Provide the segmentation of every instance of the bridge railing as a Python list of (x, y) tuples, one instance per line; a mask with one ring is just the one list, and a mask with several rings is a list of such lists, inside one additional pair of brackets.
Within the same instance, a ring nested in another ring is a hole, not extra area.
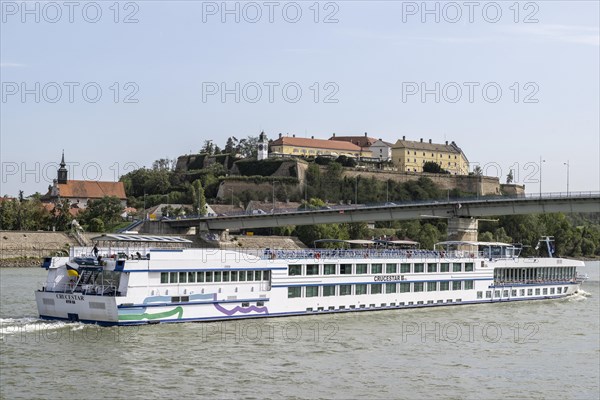
[(431, 204), (432, 205), (479, 202), (497, 202), (511, 200), (533, 200), (556, 199), (575, 199), (600, 197), (600, 191), (579, 191), (575, 192), (560, 192), (534, 193), (515, 195), (497, 195), (462, 197), (456, 198), (450, 197), (434, 199), (429, 199), (405, 201), (398, 201), (394, 200), (383, 203), (377, 203), (346, 205), (329, 205), (319, 208), (277, 208), (274, 213), (255, 214), (243, 211), (239, 212), (233, 212), (221, 215), (211, 216), (188, 215), (164, 220), (169, 221), (191, 219), (212, 219), (222, 217), (251, 216), (284, 215), (290, 213), (308, 213), (338, 211), (339, 212), (360, 209), (382, 209), (400, 206), (423, 205)]

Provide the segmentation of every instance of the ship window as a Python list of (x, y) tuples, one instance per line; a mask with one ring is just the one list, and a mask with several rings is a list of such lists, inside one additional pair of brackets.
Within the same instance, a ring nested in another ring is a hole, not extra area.
[(441, 281), (440, 284), (440, 291), (448, 291), (449, 289), (449, 281)]
[(253, 280), (257, 281), (260, 281), (261, 279), (262, 271), (255, 271), (255, 279)]
[(223, 282), (229, 282), (230, 280), (230, 271), (223, 271)]
[(306, 268), (306, 275), (318, 275), (319, 271), (319, 265), (307, 265)]
[(356, 264), (356, 274), (366, 274), (367, 272), (367, 264)]
[(350, 264), (340, 264), (340, 274), (351, 274), (352, 272), (352, 265)]
[(427, 291), (429, 292), (438, 290), (437, 289), (437, 282), (427, 282)]
[(382, 264), (372, 264), (371, 267), (371, 273), (374, 274), (378, 274), (382, 273)]
[(259, 306), (264, 306), (264, 301), (257, 301), (256, 305)]
[(525, 289), (520, 289), (519, 295), (521, 296), (525, 296)]
[(437, 264), (435, 263), (428, 263), (427, 270), (428, 273), (433, 273), (437, 272)]
[(317, 297), (319, 294), (319, 287), (317, 286), (308, 286), (310, 287), (306, 287), (306, 297)]
[(246, 275), (247, 281), (253, 281), (254, 276), (254, 272), (252, 271), (246, 271)]
[(263, 272), (263, 280), (268, 281), (270, 278), (270, 271), (266, 270), (264, 271)]
[(486, 298), (490, 298), (492, 297), (491, 292), (492, 291), (486, 291)]
[(213, 272), (211, 271), (207, 271), (205, 274), (206, 282), (213, 282)]
[(204, 282), (204, 272), (197, 272), (197, 282)]
[(161, 281), (160, 281), (162, 284), (167, 283), (169, 283), (169, 277), (168, 272), (161, 272), (160, 279), (161, 277)]
[(178, 276), (177, 272), (171, 272), (170, 275), (170, 283), (175, 283), (179, 282), (177, 280), (177, 276)]
[(301, 296), (301, 287), (288, 287), (288, 298), (296, 298)]
[(449, 272), (449, 263), (440, 263), (440, 272)]
[(180, 301), (183, 302), (189, 302), (189, 296), (181, 296), (181, 297)]
[(474, 269), (474, 264), (472, 263), (465, 263), (465, 271), (468, 272), (472, 272)]
[(231, 281), (233, 282), (237, 282), (238, 280), (238, 271), (231, 271)]
[(518, 290), (515, 289), (511, 290), (511, 295), (512, 297), (516, 297), (517, 295), (517, 291)]
[(563, 290), (563, 291), (566, 295), (568, 288), (566, 287), (564, 287)]
[(249, 307), (249, 302), (243, 302), (242, 305), (242, 307)]
[(500, 296), (501, 291), (499, 290), (495, 290), (494, 292), (494, 296), (495, 298), (499, 298)]
[(359, 284), (355, 285), (355, 294), (358, 295), (363, 295), (367, 293), (367, 285), (365, 284)]
[(478, 291), (477, 294), (477, 299), (482, 299), (483, 297), (483, 293), (482, 291)]
[(301, 275), (302, 270), (302, 266), (300, 265), (289, 265), (288, 275), (291, 276), (296, 276)]
[(323, 296), (335, 296), (335, 286), (331, 285), (333, 286), (323, 286)]
[(414, 292), (422, 292), (423, 290), (423, 282), (415, 282), (414, 285)]
[(324, 264), (324, 275), (331, 275), (335, 274), (335, 264)]
[(536, 288), (535, 291), (535, 295), (540, 295), (541, 293), (541, 292), (540, 288)]
[(503, 293), (503, 297), (508, 297), (508, 296), (509, 291), (508, 290), (504, 290)]
[(462, 287), (461, 283), (463, 282), (459, 281), (453, 281), (452, 284), (452, 290), (461, 290), (461, 285)]
[(239, 281), (242, 282), (246, 281), (246, 271), (239, 271)]
[(555, 294), (555, 288), (550, 288), (550, 294)]
[(386, 293), (396, 293), (397, 291), (397, 284), (395, 283), (389, 283), (385, 284), (386, 289)]
[(527, 291), (527, 295), (530, 296), (533, 294), (533, 290), (532, 289), (528, 289)]
[(214, 274), (214, 282), (221, 282), (221, 278), (222, 274), (221, 271), (215, 271)]
[(400, 272), (403, 273), (410, 273), (410, 264), (408, 263), (402, 263), (400, 267)]
[(414, 273), (423, 273), (424, 271), (424, 264), (422, 263), (415, 263), (414, 266)]
[(196, 273), (194, 272), (188, 272), (188, 282), (193, 283), (196, 281)]
[(372, 294), (378, 294), (382, 293), (382, 285), (380, 284), (370, 284), (371, 295)]
[(410, 283), (406, 282), (402, 282), (401, 284), (400, 282), (400, 291), (401, 293), (405, 293), (410, 292)]
[(187, 281), (187, 273), (185, 272), (180, 272), (179, 275), (179, 282), (182, 283), (186, 283)]
[(351, 295), (351, 291), (352, 285), (340, 285), (340, 296), (347, 295)]
[(386, 273), (390, 274), (391, 273), (396, 273), (397, 271), (397, 264), (386, 264)]
[(176, 296), (172, 296), (174, 297), (171, 297), (171, 302), (176, 303), (178, 303), (180, 301), (180, 297)]
[(462, 264), (460, 263), (453, 263), (453, 272), (461, 272), (462, 268)]
[(464, 288), (465, 290), (469, 290), (473, 289), (474, 285), (474, 284), (473, 280), (465, 280), (464, 283)]

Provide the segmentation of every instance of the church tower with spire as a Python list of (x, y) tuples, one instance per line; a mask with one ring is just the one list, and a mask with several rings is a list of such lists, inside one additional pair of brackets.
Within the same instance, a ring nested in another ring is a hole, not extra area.
[(64, 158), (64, 152), (63, 150), (60, 166), (57, 173), (57, 183), (62, 184), (67, 184), (68, 178), (68, 171), (66, 168), (66, 164)]

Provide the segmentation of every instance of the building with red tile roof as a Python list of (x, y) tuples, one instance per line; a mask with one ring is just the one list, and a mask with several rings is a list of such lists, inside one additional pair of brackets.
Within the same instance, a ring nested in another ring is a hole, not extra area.
[(124, 208), (126, 207), (126, 196), (123, 182), (88, 181), (80, 180), (69, 180), (63, 153), (62, 159), (57, 174), (57, 179), (53, 181), (53, 185), (51, 186), (49, 192), (44, 196), (44, 200), (53, 202), (60, 199), (67, 199), (71, 204), (81, 209), (86, 208), (89, 201), (100, 199), (106, 196), (111, 197), (117, 197), (121, 202)]
[(361, 157), (370, 156), (370, 151), (363, 149), (358, 145), (345, 141), (339, 141), (308, 138), (298, 138), (294, 136), (291, 137), (287, 136), (281, 136), (270, 143), (270, 152), (282, 155), (287, 155), (307, 157), (322, 155), (327, 156), (339, 156), (343, 155), (356, 158)]

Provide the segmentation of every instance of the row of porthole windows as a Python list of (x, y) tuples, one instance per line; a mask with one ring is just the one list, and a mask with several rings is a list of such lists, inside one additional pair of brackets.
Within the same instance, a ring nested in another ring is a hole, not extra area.
[[(376, 305), (375, 303), (369, 304), (367, 307), (367, 304), (361, 304), (357, 307), (356, 305), (349, 305), (347, 309), (345, 305), (341, 305), (336, 308), (336, 306), (328, 306), (327, 311), (337, 310), (358, 309), (388, 307), (399, 307), (428, 304), (428, 305), (435, 304), (443, 304), (445, 300), (429, 300), (427, 301), (419, 301), (401, 302), (397, 303), (393, 302), (388, 304), (389, 303), (380, 303), (380, 305)], [(309, 312), (318, 311), (325, 311), (325, 307), (318, 307), (316, 310), (312, 307), (310, 307), (305, 310)], [(461, 303), (463, 299), (447, 299), (444, 303)]]
[(187, 283), (238, 282), (263, 281), (268, 281), (270, 278), (270, 270), (260, 271), (248, 271), (244, 270), (240, 271), (233, 270), (230, 271), (182, 272), (161, 272), (160, 279), (160, 284)]
[(288, 266), (288, 276), (313, 275), (349, 275), (354, 274), (358, 275), (363, 274), (381, 274), (385, 272), (387, 274), (404, 273), (423, 273), (470, 272), (474, 271), (474, 264), (470, 262), (465, 263), (404, 263), (398, 264), (394, 263), (382, 264), (325, 264), (303, 265), (297, 264)]
[[(569, 287), (558, 287), (556, 288), (553, 287), (549, 288), (543, 288), (515, 289), (511, 289), (495, 290), (493, 294), (496, 299), (501, 297), (505, 298), (512, 297), (534, 296), (547, 295), (551, 295), (567, 293)], [(485, 298), (489, 299), (492, 298), (492, 291), (485, 291)], [(483, 299), (483, 291), (477, 291), (477, 299)]]
[(400, 293), (421, 292), (446, 291), (453, 290), (471, 290), (474, 286), (473, 280), (465, 280), (463, 281), (443, 281), (421, 282), (384, 283), (362, 284), (346, 284), (334, 285), (304, 286), (288, 287), (288, 298), (309, 297), (322, 297), (333, 296), (356, 295)]

